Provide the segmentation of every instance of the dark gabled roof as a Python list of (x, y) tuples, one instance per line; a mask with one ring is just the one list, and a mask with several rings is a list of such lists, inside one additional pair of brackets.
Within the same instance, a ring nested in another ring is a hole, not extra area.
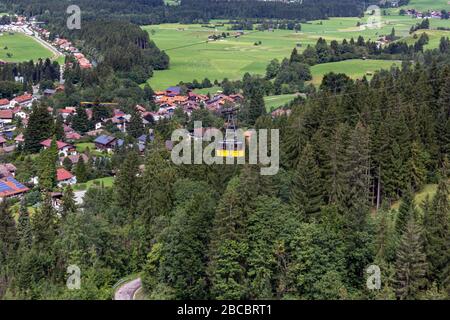
[(94, 143), (102, 144), (103, 145), (107, 145), (116, 140), (116, 138), (112, 136), (103, 135), (99, 135), (94, 141)]

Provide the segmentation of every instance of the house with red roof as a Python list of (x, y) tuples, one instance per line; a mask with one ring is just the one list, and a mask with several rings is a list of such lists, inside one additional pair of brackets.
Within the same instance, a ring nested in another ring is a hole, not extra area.
[[(63, 155), (66, 156), (76, 154), (76, 148), (72, 145), (65, 142), (60, 141), (56, 141), (58, 151), (59, 155)], [(45, 140), (40, 143), (44, 148), (45, 149), (47, 149), (51, 147), (52, 139), (49, 139)]]
[(61, 115), (64, 120), (66, 120), (68, 116), (73, 115), (76, 113), (75, 108), (69, 107), (66, 108), (57, 110), (59, 111), (57, 112)]
[(0, 99), (0, 109), (6, 109), (10, 108), (10, 101), (7, 99)]
[(12, 108), (13, 107), (17, 104), (18, 104), (23, 107), (30, 107), (32, 106), (32, 102), (36, 99), (30, 94), (23, 94), (25, 95), (18, 96), (11, 100), (10, 104)]
[(79, 133), (75, 132), (66, 132), (65, 135), (66, 140), (71, 141), (73, 141), (80, 140), (82, 137)]
[(62, 187), (66, 185), (72, 185), (77, 183), (77, 181), (76, 176), (75, 176), (70, 172), (64, 168), (58, 168), (57, 171), (57, 179), (58, 187)]
[(0, 110), (0, 126), (3, 126), (4, 124), (8, 124), (12, 123), (14, 118), (14, 114), (12, 110), (8, 109), (4, 110)]

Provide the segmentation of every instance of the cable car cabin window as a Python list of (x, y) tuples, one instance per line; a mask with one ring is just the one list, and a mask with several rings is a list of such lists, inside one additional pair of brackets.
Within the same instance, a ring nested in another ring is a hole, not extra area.
[(217, 156), (224, 157), (243, 157), (245, 156), (244, 145), (243, 143), (239, 141), (229, 140), (227, 141), (220, 141), (218, 144), (218, 148), (216, 152)]

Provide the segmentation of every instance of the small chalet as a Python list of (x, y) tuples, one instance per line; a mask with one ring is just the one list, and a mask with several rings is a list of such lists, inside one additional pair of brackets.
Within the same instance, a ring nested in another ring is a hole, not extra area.
[(98, 150), (103, 151), (111, 152), (115, 146), (116, 144), (117, 139), (115, 137), (106, 135), (99, 135), (94, 141), (95, 145)]
[[(64, 142), (60, 141), (56, 141), (58, 152), (61, 156), (62, 153), (65, 157), (66, 156), (73, 154), (76, 154), (76, 150), (74, 146)], [(41, 145), (45, 148), (43, 149), (47, 149), (51, 147), (52, 139), (48, 139), (43, 141), (42, 140)]]
[(57, 171), (57, 177), (58, 187), (61, 187), (67, 185), (72, 185), (77, 183), (77, 181), (76, 176), (75, 176), (64, 168), (58, 168)]

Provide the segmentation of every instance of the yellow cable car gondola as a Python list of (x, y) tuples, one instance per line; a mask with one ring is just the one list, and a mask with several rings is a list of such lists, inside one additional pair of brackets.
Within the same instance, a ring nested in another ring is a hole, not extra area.
[(218, 141), (216, 149), (216, 156), (221, 157), (227, 157), (238, 158), (245, 157), (245, 145), (243, 141), (239, 141), (236, 132), (237, 127), (236, 124), (236, 112), (239, 108), (235, 108), (226, 108), (222, 110), (222, 114), (227, 115), (227, 120), (226, 133), (230, 131), (230, 130), (234, 131), (233, 139)]
[(223, 140), (225, 141), (220, 141), (218, 142), (218, 146), (216, 150), (216, 155), (220, 157), (231, 157), (236, 158), (245, 156), (245, 151), (243, 142), (242, 142), (235, 140)]

